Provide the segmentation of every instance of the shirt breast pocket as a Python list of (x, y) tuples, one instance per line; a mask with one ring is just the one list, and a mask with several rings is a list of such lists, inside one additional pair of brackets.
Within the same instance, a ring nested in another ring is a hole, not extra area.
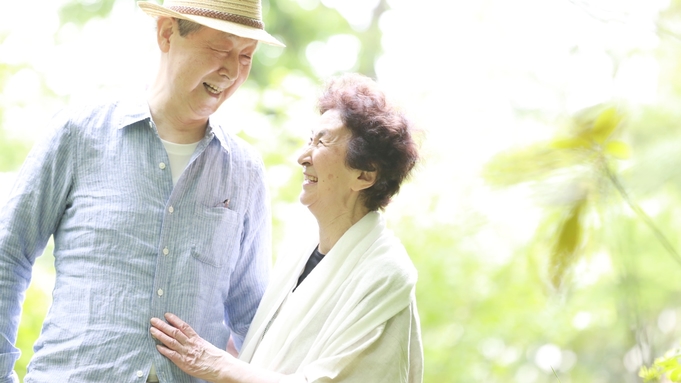
[(192, 247), (192, 256), (197, 260), (203, 263), (219, 268), (223, 267), (231, 258), (239, 256), (235, 253), (239, 249), (240, 227), (238, 213), (230, 209), (222, 207), (215, 207), (213, 208), (205, 208), (201, 215), (195, 228), (194, 243)]

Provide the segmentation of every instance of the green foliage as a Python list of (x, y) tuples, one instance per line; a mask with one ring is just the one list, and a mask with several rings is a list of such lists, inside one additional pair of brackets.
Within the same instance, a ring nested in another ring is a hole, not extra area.
[(266, 28), (271, 34), (278, 37), (286, 44), (286, 48), (274, 48), (261, 45), (255, 59), (249, 80), (257, 83), (261, 89), (278, 86), (289, 71), (296, 71), (305, 76), (314, 78), (315, 74), (305, 55), (305, 51), (309, 43), (316, 41), (324, 41), (335, 34), (340, 33), (353, 33), (346, 20), (334, 10), (318, 4), (313, 10), (303, 10), (295, 0), (284, 0), (282, 1), (263, 1), (263, 17)]
[[(600, 105), (572, 115), (567, 134), (551, 141), (497, 155), (486, 167), (484, 174), (490, 185), (506, 187), (523, 183), (538, 185), (562, 180), (571, 192), (552, 196), (550, 203), (556, 207), (547, 211), (547, 220), (538, 227), (535, 237), (539, 256), (543, 258), (550, 252), (547, 263), (548, 279), (555, 290), (570, 294), (571, 300), (579, 299), (573, 286), (568, 284), (571, 269), (590, 252), (595, 253), (607, 251), (620, 272), (621, 283), (615, 284), (611, 293), (600, 300), (617, 302), (617, 311), (640, 332), (648, 331), (660, 304), (676, 298), (665, 297), (668, 291), (673, 297), (680, 287), (656, 282), (677, 279), (678, 267), (664, 270), (666, 277), (660, 276), (662, 264), (652, 260), (653, 253), (657, 259), (665, 253), (680, 265), (681, 258), (675, 249), (679, 241), (668, 238), (659, 227), (679, 227), (674, 223), (670, 223), (666, 214), (658, 215), (656, 223), (635, 201), (623, 180), (632, 181), (632, 174), (649, 173), (664, 176), (662, 172), (648, 173), (657, 167), (654, 161), (639, 161), (640, 167), (617, 173), (617, 161), (632, 158), (630, 145), (615, 138), (616, 133), (621, 135), (624, 115), (620, 109)], [(666, 375), (672, 382), (681, 379), (681, 368), (678, 363), (679, 355), (669, 355), (654, 362), (653, 367), (642, 367), (639, 374), (647, 382), (656, 382)], [(588, 364), (588, 348), (581, 346), (582, 362), (570, 373), (575, 379), (583, 368), (596, 368)], [(648, 116), (634, 120), (631, 129), (648, 129), (650, 121), (660, 118)], [(637, 335), (636, 339), (621, 338), (620, 344), (635, 343), (649, 345), (648, 340)], [(655, 147), (664, 143), (646, 138), (646, 144)], [(634, 217), (626, 217), (622, 210), (628, 208), (635, 213)], [(578, 348), (580, 338), (574, 338), (569, 343)], [(643, 300), (639, 297), (658, 297), (654, 302)], [(661, 155), (668, 161), (673, 161), (658, 150), (656, 160)], [(599, 291), (598, 286), (591, 286), (588, 291), (595, 293)], [(610, 341), (613, 341), (614, 329), (610, 328)], [(633, 135), (641, 134), (644, 130), (634, 130)], [(610, 355), (612, 351), (602, 350), (603, 355)], [(546, 241), (554, 245), (540, 245), (541, 241)], [(665, 138), (674, 142), (675, 136)], [(624, 333), (631, 331), (620, 326)], [(569, 334), (564, 330), (556, 330), (560, 333)], [(644, 235), (640, 228), (648, 229)], [(632, 185), (633, 192), (639, 191)]]
[(629, 147), (625, 142), (613, 140), (613, 135), (621, 125), (625, 115), (614, 107), (605, 105), (599, 105), (578, 112), (570, 120), (567, 134), (546, 142), (498, 154), (486, 166), (482, 174), (489, 184), (499, 187), (505, 187), (528, 182), (549, 182), (554, 178), (565, 178), (567, 173), (570, 177), (567, 187), (573, 190), (562, 197), (554, 196), (554, 203), (566, 209), (565, 216), (558, 222), (553, 246), (550, 252), (549, 279), (553, 287), (557, 289), (561, 287), (567, 273), (580, 257), (583, 238), (586, 232), (584, 217), (588, 211), (587, 207), (590, 201), (598, 201), (604, 198), (603, 194), (613, 189), (602, 188), (603, 182), (609, 182), (611, 177), (610, 162), (629, 157)]
[(63, 5), (59, 12), (61, 24), (72, 23), (79, 26), (83, 26), (91, 19), (95, 17), (105, 18), (110, 13), (116, 0), (92, 0), (90, 1), (73, 1)]
[[(556, 138), (495, 155), (484, 169), (485, 180), (498, 192), (526, 188), (550, 193), (538, 193), (543, 199), (543, 215), (530, 241), (509, 246), (504, 230), (494, 230), (486, 212), (467, 207), (450, 213), (460, 218), (455, 223), (435, 221), (439, 201), (451, 197), (444, 192), (429, 199), (418, 196), (419, 216), (401, 218), (389, 223), (402, 240), (420, 273), (417, 294), (423, 334), (425, 359), (424, 382), (470, 381), (491, 383), (525, 381), (520, 371), (529, 371), (533, 383), (577, 382), (606, 383), (634, 382), (636, 373), (625, 370), (622, 356), (635, 345), (649, 346), (652, 351), (669, 349), (681, 335), (680, 331), (662, 332), (657, 321), (663, 309), (681, 314), (677, 302), (681, 284), (677, 266), (655, 232), (642, 221), (655, 224), (661, 234), (681, 231), (681, 135), (679, 131), (681, 92), (681, 76), (677, 75), (681, 43), (659, 45), (661, 93), (665, 96), (658, 104), (633, 107), (598, 105), (574, 114)], [(337, 34), (357, 35), (362, 44), (355, 70), (371, 76), (382, 49), (379, 18), (388, 8), (387, 0), (379, 0), (368, 30), (356, 32), (338, 12), (321, 4), (304, 10), (296, 0), (268, 1), (262, 3), (266, 28), (288, 45), (285, 49), (260, 45), (248, 83), (262, 93), (282, 89), (283, 80), (294, 77), (320, 82), (305, 53), (310, 42), (323, 42)], [(300, 100), (296, 94), (284, 94), (285, 101), (272, 106), (259, 99), (258, 111), (270, 120), (273, 134), (252, 138), (245, 129), (240, 135), (259, 149), (268, 169), (296, 168), (290, 159), (304, 141), (288, 128), (290, 106)], [(49, 302), (49, 293), (33, 284), (28, 290), (17, 344), (23, 354), (15, 368), (22, 377)], [(114, 0), (73, 1), (60, 9), (60, 21), (82, 26), (93, 17), (106, 17), (114, 4)], [(30, 144), (10, 140), (0, 129), (0, 171), (17, 169)], [(538, 369), (534, 355), (546, 344), (556, 345), (565, 354), (575, 354), (574, 364)], [(291, 180), (272, 188), (273, 207), (295, 202), (300, 188), (300, 173), (291, 172)], [(671, 378), (672, 361), (651, 365), (640, 370), (648, 377)], [(678, 21), (681, 1), (674, 0), (660, 18)], [(274, 243), (281, 242), (286, 219), (274, 216)], [(0, 88), (19, 68), (0, 63)], [(681, 236), (668, 236), (669, 247), (680, 247)], [(604, 262), (613, 262), (598, 273), (590, 268)], [(651, 211), (648, 217), (635, 201)], [(619, 190), (626, 192), (624, 204)], [(513, 216), (519, 222), (527, 217)]]
[(40, 333), (43, 321), (46, 315), (51, 300), (49, 294), (35, 284), (31, 284), (27, 290), (24, 304), (22, 308), (22, 316), (19, 328), (16, 347), (22, 350), (21, 356), (15, 365), (15, 370), (22, 382), (26, 373), (28, 364), (33, 355), (32, 348)]
[(579, 246), (582, 240), (583, 231), (581, 219), (586, 205), (586, 199), (580, 199), (570, 209), (568, 213), (560, 225), (558, 232), (558, 237), (551, 254), (551, 259), (550, 263), (552, 268), (550, 279), (554, 288), (559, 288), (569, 267), (574, 264), (579, 254)]
[(647, 383), (652, 382), (660, 382), (663, 376), (665, 376), (672, 382), (681, 382), (681, 365), (680, 361), (681, 357), (681, 349), (675, 349), (667, 352), (665, 356), (660, 358), (657, 358), (651, 367), (642, 366), (639, 372), (639, 376)]
[(261, 90), (278, 86), (286, 75), (291, 72), (298, 72), (307, 77), (316, 79), (317, 75), (314, 71), (305, 54), (309, 44), (315, 41), (325, 42), (331, 37), (338, 34), (347, 34), (357, 36), (362, 43), (361, 51), (358, 57), (359, 62), (354, 70), (375, 78), (375, 71), (374, 66), (377, 58), (381, 53), (381, 33), (378, 23), (379, 18), (388, 8), (386, 0), (381, 0), (374, 12), (371, 24), (367, 31), (354, 31), (345, 19), (335, 10), (327, 7), (322, 4), (318, 4), (312, 9), (303, 9), (296, 0), (285, 0), (277, 1), (263, 1), (263, 17), (267, 30), (273, 35), (278, 37), (286, 44), (286, 48), (275, 48), (262, 45), (258, 48), (261, 52), (256, 55), (249, 81), (255, 82)]
[(21, 350), (21, 355), (15, 365), (15, 370), (22, 382), (27, 371), (27, 367), (33, 354), (33, 345), (37, 339), (41, 331), (43, 322), (49, 306), (51, 302), (51, 296), (49, 289), (52, 285), (54, 264), (53, 249), (52, 241), (51, 240), (43, 255), (37, 259), (34, 267), (33, 276), (31, 283), (26, 291), (24, 303), (22, 306), (22, 314), (18, 332), (16, 347)]
[(575, 150), (582, 147), (581, 140), (557, 140), (550, 143), (539, 143), (524, 148), (506, 151), (496, 154), (492, 160), (487, 163), (483, 171), (483, 176), (490, 185), (497, 187), (507, 187), (526, 182), (543, 180), (552, 176), (556, 170), (562, 169), (583, 163), (590, 158), (586, 151)]
[[(29, 151), (31, 146), (28, 142), (16, 139), (11, 139), (6, 137), (6, 133), (0, 129), (0, 153), (3, 153), (0, 157), (0, 172), (6, 172), (13, 171), (19, 168)], [(0, 122), (1, 120), (1, 114), (0, 116)]]
[[(0, 172), (6, 172), (13, 171), (19, 168), (25, 157), (30, 150), (31, 144), (22, 140), (9, 137), (3, 128), (3, 118), (4, 114), (3, 105), (0, 103), (0, 154)], [(11, 65), (0, 63), (0, 89), (4, 89), (10, 76), (24, 67), (17, 65)]]
[(608, 139), (618, 126), (622, 119), (622, 116), (618, 114), (615, 108), (610, 107), (599, 113), (595, 120), (591, 129), (586, 129), (584, 133), (585, 136), (591, 138), (596, 143), (601, 145)]
[(605, 161), (628, 158), (630, 149), (626, 143), (612, 139), (612, 135), (623, 120), (623, 115), (613, 107), (600, 105), (580, 112), (572, 118), (567, 135), (558, 137), (548, 142), (542, 142), (523, 148), (502, 152), (496, 155), (488, 162), (483, 171), (484, 178), (491, 185), (499, 187), (506, 187), (530, 181), (541, 181), (556, 175), (557, 171), (575, 167), (580, 165), (599, 166)]
[(557, 373), (553, 367), (551, 367), (551, 369), (554, 374), (559, 382), (560, 383), (560, 380)]

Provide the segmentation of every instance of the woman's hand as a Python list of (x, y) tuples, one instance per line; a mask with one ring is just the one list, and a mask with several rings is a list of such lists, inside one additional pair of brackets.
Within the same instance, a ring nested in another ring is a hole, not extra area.
[(168, 313), (164, 315), (167, 323), (158, 318), (151, 318), (151, 334), (164, 345), (156, 345), (160, 353), (165, 356), (178, 366), (184, 372), (197, 378), (209, 381), (215, 381), (219, 379), (222, 369), (226, 369), (234, 358), (225, 351), (216, 347), (199, 336), (189, 325), (173, 314)]

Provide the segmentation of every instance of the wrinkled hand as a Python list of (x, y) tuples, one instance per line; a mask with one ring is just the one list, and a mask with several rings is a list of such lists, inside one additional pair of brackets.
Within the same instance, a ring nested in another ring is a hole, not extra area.
[(188, 374), (203, 380), (212, 381), (218, 380), (221, 368), (226, 368), (232, 357), (227, 352), (216, 347), (199, 336), (189, 325), (173, 314), (168, 313), (164, 315), (167, 323), (158, 318), (151, 318), (150, 333), (164, 345), (156, 345), (159, 352), (173, 362), (183, 371)]

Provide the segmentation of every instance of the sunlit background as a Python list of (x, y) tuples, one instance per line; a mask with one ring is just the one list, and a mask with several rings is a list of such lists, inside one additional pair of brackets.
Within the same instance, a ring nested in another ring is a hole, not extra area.
[[(681, 107), (681, 76), (676, 76), (681, 52), (681, 4), (668, 0), (324, 0), (265, 0), (266, 26), (289, 46), (285, 49), (260, 46), (251, 78), (218, 112), (228, 129), (253, 143), (262, 152), (267, 166), (274, 221), (274, 255), (285, 253), (314, 229), (311, 216), (296, 202), (302, 176), (295, 159), (315, 120), (314, 101), (323, 79), (343, 71), (359, 71), (376, 78), (390, 96), (405, 109), (422, 131), (423, 163), (386, 212), (391, 226), (401, 236), (420, 273), (417, 293), (423, 330), (427, 382), (611, 383), (642, 382), (638, 370), (681, 344), (680, 272), (678, 259), (681, 197)], [(129, 0), (36, 0), (4, 4), (0, 16), (0, 203), (4, 203), (28, 148), (43, 136), (52, 115), (65, 105), (143, 89), (153, 80), (158, 58), (153, 21)], [(611, 106), (623, 119), (612, 134), (628, 154), (611, 162), (616, 178), (608, 178), (592, 157), (576, 164), (569, 153), (547, 177), (533, 148), (538, 144), (569, 136), (586, 111), (596, 115)], [(16, 370), (22, 377), (51, 295), (53, 272), (50, 248), (37, 264), (25, 307), (19, 341), (24, 354)], [(556, 244), (576, 201), (587, 201), (574, 222), (581, 235), (569, 256), (556, 261), (566, 267), (555, 284)], [(621, 180), (626, 196), (616, 189), (613, 179)], [(488, 169), (506, 169), (503, 176)]]

